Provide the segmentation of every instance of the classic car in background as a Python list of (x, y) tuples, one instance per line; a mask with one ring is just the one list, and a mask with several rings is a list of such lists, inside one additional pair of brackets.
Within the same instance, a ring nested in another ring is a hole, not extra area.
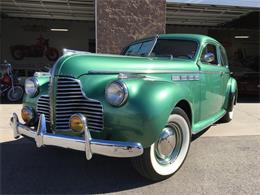
[(259, 59), (260, 58), (257, 57), (253, 58), (249, 58), (247, 61), (243, 60), (243, 63), (230, 67), (230, 71), (233, 72), (233, 77), (237, 80), (239, 95), (243, 97), (256, 97), (259, 101), (260, 93), (260, 78), (259, 63)]
[(133, 165), (140, 174), (154, 181), (166, 179), (176, 172), (182, 165), (187, 155), (190, 145), (192, 134), (196, 134), (220, 119), (225, 122), (232, 120), (233, 114), (233, 109), (237, 99), (237, 89), (236, 80), (231, 78), (225, 50), (219, 42), (207, 36), (186, 34), (169, 34), (143, 39), (132, 43), (123, 50), (122, 55), (115, 55), (93, 54), (81, 52), (70, 52), (59, 59), (51, 70), (51, 74), (36, 73), (34, 77), (26, 79), (25, 89), (26, 93), (21, 113), (24, 123), (19, 122), (18, 117), (14, 112), (11, 122), (15, 139), (21, 135), (35, 139), (37, 147), (50, 145), (84, 151), (87, 159), (91, 159), (93, 154), (99, 154), (114, 157), (131, 158)]

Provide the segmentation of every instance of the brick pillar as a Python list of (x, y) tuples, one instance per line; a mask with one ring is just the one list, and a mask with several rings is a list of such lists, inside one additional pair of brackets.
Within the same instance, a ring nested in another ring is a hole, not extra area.
[(116, 54), (120, 53), (121, 49), (134, 40), (148, 36), (151, 36), (165, 32), (166, 20), (166, 0), (96, 0), (96, 37), (97, 53), (107, 53)]

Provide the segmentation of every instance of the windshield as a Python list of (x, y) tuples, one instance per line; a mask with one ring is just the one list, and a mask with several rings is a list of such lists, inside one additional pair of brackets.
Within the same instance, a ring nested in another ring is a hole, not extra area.
[(135, 44), (133, 44), (129, 46), (124, 50), (123, 55), (136, 56), (148, 56), (154, 44), (155, 40), (147, 40), (149, 41), (139, 42)]
[(198, 46), (197, 42), (189, 40), (169, 39), (157, 39), (155, 46), (154, 43), (155, 40), (152, 40), (141, 42), (136, 43), (131, 45), (126, 48), (122, 54), (124, 55), (139, 56), (143, 56), (162, 57), (178, 58), (187, 59), (193, 59), (195, 56), (197, 50), (197, 46)]

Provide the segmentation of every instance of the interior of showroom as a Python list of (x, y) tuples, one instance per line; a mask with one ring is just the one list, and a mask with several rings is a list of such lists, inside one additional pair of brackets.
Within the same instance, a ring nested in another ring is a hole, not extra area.
[[(64, 48), (83, 51), (95, 52), (97, 47), (96, 43), (98, 38), (102, 37), (106, 40), (105, 32), (101, 35), (97, 37), (97, 27), (100, 18), (96, 19), (98, 10), (95, 0), (55, 0), (51, 1), (47, 0), (1, 0), (1, 18), (0, 27), (1, 39), (0, 58), (1, 62), (8, 60), (13, 66), (17, 74), (21, 76), (31, 76), (34, 71), (45, 70), (52, 66), (56, 59), (61, 56)], [(240, 85), (242, 86), (240, 93), (250, 94), (259, 94), (259, 29), (260, 5), (256, 3), (252, 4), (241, 3), (235, 5), (208, 1), (189, 1), (167, 0), (165, 4), (165, 10), (166, 23), (164, 32), (169, 33), (190, 33), (205, 34), (214, 37), (224, 45), (227, 50), (231, 69), (235, 76), (239, 78)], [(127, 43), (137, 38), (141, 38), (147, 35), (143, 32), (126, 40)], [(134, 15), (141, 12), (136, 8)], [(108, 0), (99, 2), (109, 2)], [(123, 9), (128, 9), (126, 5)], [(121, 0), (112, 0), (112, 2)], [(151, 2), (157, 0), (148, 0)]]

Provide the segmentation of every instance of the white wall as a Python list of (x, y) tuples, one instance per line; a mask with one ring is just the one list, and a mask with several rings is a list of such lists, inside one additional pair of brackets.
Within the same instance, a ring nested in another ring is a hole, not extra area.
[[(0, 42), (1, 44), (0, 57), (2, 62), (5, 58), (12, 63), (17, 69), (29, 68), (33, 68), (38, 69), (38, 68), (46, 65), (51, 66), (54, 62), (48, 60), (45, 56), (41, 58), (36, 57), (32, 58), (25, 58), (22, 60), (14, 60), (10, 52), (10, 46), (19, 44), (26, 45), (31, 45), (36, 43), (36, 39), (41, 35), (45, 38), (47, 38), (50, 40), (49, 45), (58, 49), (60, 54), (62, 54), (62, 49), (66, 48), (78, 50), (88, 51), (88, 41), (91, 39), (95, 39), (95, 26), (94, 22), (73, 21), (57, 20), (49, 20), (29, 19), (10, 18), (2, 20), (1, 38)], [(52, 28), (66, 28), (70, 30), (67, 32), (54, 32), (49, 30)]]

